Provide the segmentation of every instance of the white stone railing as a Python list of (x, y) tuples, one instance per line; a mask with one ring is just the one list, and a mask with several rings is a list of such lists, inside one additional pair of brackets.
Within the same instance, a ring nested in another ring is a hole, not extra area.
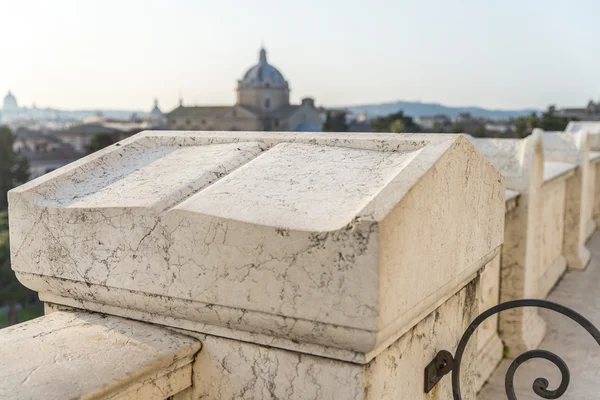
[[(9, 192), (12, 266), (21, 282), (39, 293), (50, 314), (0, 332), (0, 362), (5, 358), (19, 370), (0, 383), (0, 398), (22, 398), (28, 390), (42, 398), (226, 399), (230, 398), (345, 399), (450, 399), (449, 380), (443, 380), (426, 396), (423, 391), (423, 369), (441, 349), (454, 350), (467, 324), (480, 312), (502, 301), (547, 295), (566, 267), (585, 267), (585, 245), (596, 204), (598, 156), (590, 155), (584, 134), (558, 134), (537, 131), (527, 139), (466, 139), (460, 135), (196, 132), (144, 132)], [(510, 357), (537, 346), (545, 334), (545, 323), (534, 309), (518, 309), (484, 322), (463, 363), (463, 396), (472, 399), (503, 357), (503, 346)], [(16, 357), (17, 345), (41, 347), (38, 358)], [(63, 378), (83, 385), (62, 385)]]

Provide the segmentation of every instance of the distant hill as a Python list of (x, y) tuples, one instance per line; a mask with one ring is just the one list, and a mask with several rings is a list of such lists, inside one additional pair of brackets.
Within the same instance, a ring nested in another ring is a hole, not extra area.
[(455, 117), (462, 113), (469, 113), (475, 117), (480, 117), (492, 119), (513, 118), (529, 115), (533, 112), (539, 113), (542, 110), (534, 109), (500, 110), (477, 107), (450, 107), (435, 103), (410, 102), (402, 101), (388, 103), (357, 105), (344, 107), (355, 113), (366, 112), (368, 117), (375, 117), (387, 115), (403, 110), (405, 114), (413, 117), (430, 116), (441, 114), (451, 117)]

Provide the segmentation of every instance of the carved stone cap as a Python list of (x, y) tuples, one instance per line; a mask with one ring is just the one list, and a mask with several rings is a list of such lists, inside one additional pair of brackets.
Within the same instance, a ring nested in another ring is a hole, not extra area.
[(284, 347), (312, 346), (310, 352), (361, 362), (398, 337), (467, 283), (502, 243), (505, 200), (504, 178), (462, 135), (232, 133), (222, 132), (144, 132), (13, 190), (9, 195), (13, 267), (22, 283), (39, 292), (46, 301), (152, 321), (213, 334)]
[(475, 146), (507, 179), (507, 188), (526, 194), (530, 192), (533, 184), (541, 185), (542, 173), (536, 174), (536, 167), (541, 170), (543, 168), (544, 156), (541, 133), (535, 132), (526, 138), (520, 139), (486, 138), (475, 138), (468, 136), (469, 139)]
[(587, 131), (572, 132), (552, 131), (544, 131), (540, 129), (534, 129), (534, 133), (539, 133), (542, 137), (545, 157), (545, 161), (554, 162), (564, 162), (579, 165), (589, 162), (590, 143)]

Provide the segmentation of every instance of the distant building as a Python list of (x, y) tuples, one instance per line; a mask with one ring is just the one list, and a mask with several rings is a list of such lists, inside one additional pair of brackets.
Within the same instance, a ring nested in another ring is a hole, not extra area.
[(46, 135), (39, 131), (31, 130), (21, 128), (15, 131), (15, 141), (13, 146), (14, 150), (20, 152), (27, 157), (30, 167), (31, 179), (36, 178), (79, 159), (86, 154), (76, 150), (70, 145), (61, 141), (57, 138), (49, 135)]
[(514, 123), (509, 120), (497, 120), (495, 121), (486, 121), (485, 128), (486, 132), (495, 133), (508, 136), (514, 132)]
[(443, 130), (451, 127), (452, 123), (451, 119), (447, 115), (437, 114), (439, 115), (427, 116), (422, 116), (414, 118), (415, 123), (425, 130), (431, 130), (435, 128), (439, 128)]
[(595, 102), (590, 100), (585, 108), (569, 108), (559, 109), (557, 112), (558, 115), (574, 119), (583, 120), (600, 120), (600, 102)]
[(151, 120), (154, 125), (154, 129), (161, 129), (166, 128), (167, 117), (166, 119), (166, 117), (160, 109), (158, 104), (158, 100), (156, 99), (155, 98), (154, 105), (154, 106), (150, 113), (149, 118), (150, 122)]
[(278, 69), (268, 63), (266, 49), (261, 49), (258, 63), (250, 68), (238, 82), (237, 91), (237, 103), (232, 106), (210, 106), (206, 107), (186, 106), (182, 104), (167, 115), (167, 123), (168, 129), (177, 130), (221, 130), (234, 131), (238, 130), (261, 131), (321, 131), (322, 121), (312, 98), (306, 98), (298, 105), (292, 105), (289, 100), (290, 92), (289, 85)]
[(3, 101), (3, 110), (5, 113), (10, 112), (14, 112), (18, 110), (19, 108), (18, 103), (15, 97), (10, 90), (9, 90)]
[(131, 121), (100, 120), (96, 121), (90, 121), (86, 123), (78, 124), (62, 130), (51, 132), (48, 134), (71, 146), (78, 152), (86, 153), (92, 142), (94, 135), (101, 134), (110, 135), (113, 139), (113, 143), (131, 136), (144, 130), (152, 129), (156, 126), (146, 121)]

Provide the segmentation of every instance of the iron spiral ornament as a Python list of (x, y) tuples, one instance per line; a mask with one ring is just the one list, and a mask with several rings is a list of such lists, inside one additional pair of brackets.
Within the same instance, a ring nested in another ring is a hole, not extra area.
[[(454, 356), (445, 350), (440, 351), (436, 357), (427, 367), (425, 371), (425, 392), (429, 392), (445, 374), (452, 372), (452, 391), (454, 400), (462, 400), (460, 382), (461, 364), (464, 352), (470, 339), (478, 327), (487, 319), (505, 310), (524, 307), (534, 307), (548, 309), (566, 316), (577, 323), (587, 331), (600, 346), (600, 331), (587, 319), (575, 311), (562, 305), (547, 300), (533, 299), (522, 299), (503, 303), (489, 309), (478, 316), (469, 326), (461, 338)], [(566, 391), (570, 382), (570, 374), (567, 364), (557, 355), (547, 350), (532, 350), (524, 353), (515, 358), (509, 367), (505, 379), (505, 389), (508, 400), (518, 400), (514, 386), (514, 377), (520, 365), (529, 360), (536, 359), (544, 359), (554, 364), (559, 370), (561, 374), (561, 381), (556, 389), (549, 389), (550, 383), (546, 378), (536, 378), (533, 383), (532, 388), (536, 395), (544, 399), (559, 399)]]

